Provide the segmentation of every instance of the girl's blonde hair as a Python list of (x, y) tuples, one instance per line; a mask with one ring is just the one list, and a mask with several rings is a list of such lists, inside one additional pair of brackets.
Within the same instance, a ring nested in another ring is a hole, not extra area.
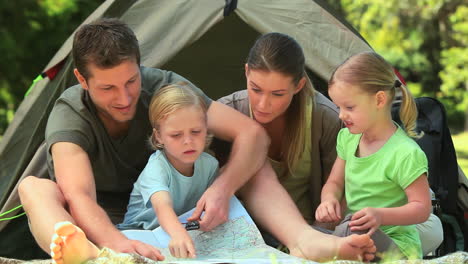
[[(161, 88), (154, 93), (149, 106), (149, 116), (150, 122), (153, 128), (159, 131), (159, 122), (176, 111), (183, 108), (193, 106), (199, 107), (203, 111), (206, 121), (207, 117), (207, 110), (208, 108), (203, 97), (186, 82), (179, 82), (174, 84), (170, 84)], [(154, 150), (163, 149), (163, 145), (158, 141), (153, 132), (149, 140), (150, 145)], [(209, 145), (210, 138), (207, 134), (206, 146)]]
[(374, 52), (364, 52), (352, 56), (346, 60), (339, 66), (335, 70), (332, 75), (328, 84), (330, 88), (335, 82), (340, 81), (357, 87), (370, 94), (374, 94), (380, 91), (385, 91), (390, 94), (390, 98), (388, 108), (390, 110), (397, 88), (401, 89), (402, 95), (402, 101), (399, 113), (403, 128), (410, 137), (415, 138), (419, 138), (423, 135), (416, 132), (417, 108), (414, 99), (412, 95), (405, 85), (401, 83), (397, 76), (395, 75), (393, 67), (381, 56)]
[(284, 174), (291, 173), (299, 160), (305, 148), (305, 138), (307, 126), (306, 113), (306, 107), (307, 103), (312, 102), (313, 108), (314, 96), (315, 91), (309, 78), (305, 70), (305, 59), (302, 48), (293, 38), (285, 34), (272, 32), (261, 36), (257, 40), (250, 51), (246, 62), (248, 66), (249, 70), (259, 70), (271, 72), (278, 72), (293, 78), (294, 85), (297, 86), (302, 78), (306, 79), (305, 85), (298, 93), (294, 95), (291, 103), (286, 112), (286, 127), (284, 139), (281, 148), (281, 162), (286, 169)]

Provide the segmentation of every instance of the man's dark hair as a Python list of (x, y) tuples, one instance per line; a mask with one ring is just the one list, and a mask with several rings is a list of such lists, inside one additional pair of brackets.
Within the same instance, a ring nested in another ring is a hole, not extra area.
[(87, 67), (91, 62), (99, 68), (106, 69), (114, 67), (126, 60), (135, 60), (138, 65), (140, 64), (140, 54), (138, 42), (134, 33), (127, 25), (118, 19), (110, 18), (103, 18), (89, 24), (84, 25), (79, 28), (74, 37), (72, 52), (75, 66), (82, 76), (87, 80), (91, 77)]

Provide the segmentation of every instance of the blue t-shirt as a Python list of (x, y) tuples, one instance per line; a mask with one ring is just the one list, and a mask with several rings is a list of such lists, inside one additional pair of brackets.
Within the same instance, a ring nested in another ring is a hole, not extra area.
[(116, 227), (122, 230), (127, 229), (153, 229), (158, 227), (159, 223), (150, 199), (153, 194), (159, 191), (166, 191), (170, 194), (173, 204), (173, 208), (176, 214), (179, 215), (195, 207), (197, 202), (204, 192), (214, 180), (218, 172), (218, 161), (210, 155), (204, 152), (199, 156), (194, 165), (194, 174), (190, 177), (184, 176), (177, 171), (167, 159), (163, 151), (158, 150), (151, 155), (146, 166), (135, 183), (123, 222)]

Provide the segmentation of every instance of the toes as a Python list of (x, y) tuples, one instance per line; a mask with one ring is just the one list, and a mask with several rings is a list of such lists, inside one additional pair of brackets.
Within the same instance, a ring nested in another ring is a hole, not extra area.
[(58, 259), (58, 260), (53, 259), (52, 262), (52, 263), (57, 264), (63, 264), (63, 260), (62, 259)]
[(52, 238), (52, 243), (53, 243), (57, 245), (59, 245), (63, 244), (63, 240), (59, 235), (55, 234), (54, 234)]
[(354, 234), (348, 237), (352, 240), (351, 241), (353, 246), (361, 248), (370, 247), (372, 247), (374, 243), (368, 234), (356, 235), (358, 234)]
[(364, 260), (366, 261), (370, 261), (374, 259), (376, 257), (374, 256), (376, 255), (367, 253), (365, 254), (364, 255)]
[(50, 245), (50, 254), (55, 263), (57, 263), (57, 260), (61, 259), (62, 255), (61, 248), (62, 250), (63, 240), (60, 236), (59, 236), (56, 234), (54, 234), (52, 238), (52, 242)]
[(56, 252), (54, 253), (61, 251), (61, 247), (62, 248), (60, 244), (52, 243), (50, 246), (51, 253), (52, 252)]
[(57, 252), (51, 251), (51, 258), (56, 261), (57, 261), (62, 259), (62, 252), (60, 251)]

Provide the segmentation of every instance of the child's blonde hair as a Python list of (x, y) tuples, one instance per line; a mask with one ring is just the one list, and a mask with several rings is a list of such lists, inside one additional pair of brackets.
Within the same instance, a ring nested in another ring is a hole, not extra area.
[[(186, 82), (179, 82), (174, 84), (170, 84), (161, 88), (155, 92), (149, 106), (149, 116), (150, 122), (153, 128), (159, 131), (159, 122), (176, 111), (183, 108), (193, 106), (199, 107), (204, 113), (205, 120), (207, 120), (207, 110), (208, 108), (203, 97)], [(149, 140), (151, 147), (156, 150), (159, 149), (163, 149), (163, 145), (159, 143), (153, 132)], [(211, 138), (207, 136), (206, 145), (208, 145)]]
[(388, 107), (390, 112), (392, 102), (396, 93), (396, 89), (400, 87), (402, 94), (402, 101), (399, 113), (403, 128), (410, 137), (415, 138), (423, 136), (415, 131), (417, 115), (417, 108), (413, 96), (404, 84), (403, 85), (395, 74), (392, 66), (381, 56), (374, 52), (364, 52), (352, 56), (346, 60), (336, 68), (332, 75), (328, 84), (330, 88), (335, 82), (340, 81), (357, 87), (370, 94), (374, 94), (380, 91), (385, 91), (390, 94), (390, 98)]

